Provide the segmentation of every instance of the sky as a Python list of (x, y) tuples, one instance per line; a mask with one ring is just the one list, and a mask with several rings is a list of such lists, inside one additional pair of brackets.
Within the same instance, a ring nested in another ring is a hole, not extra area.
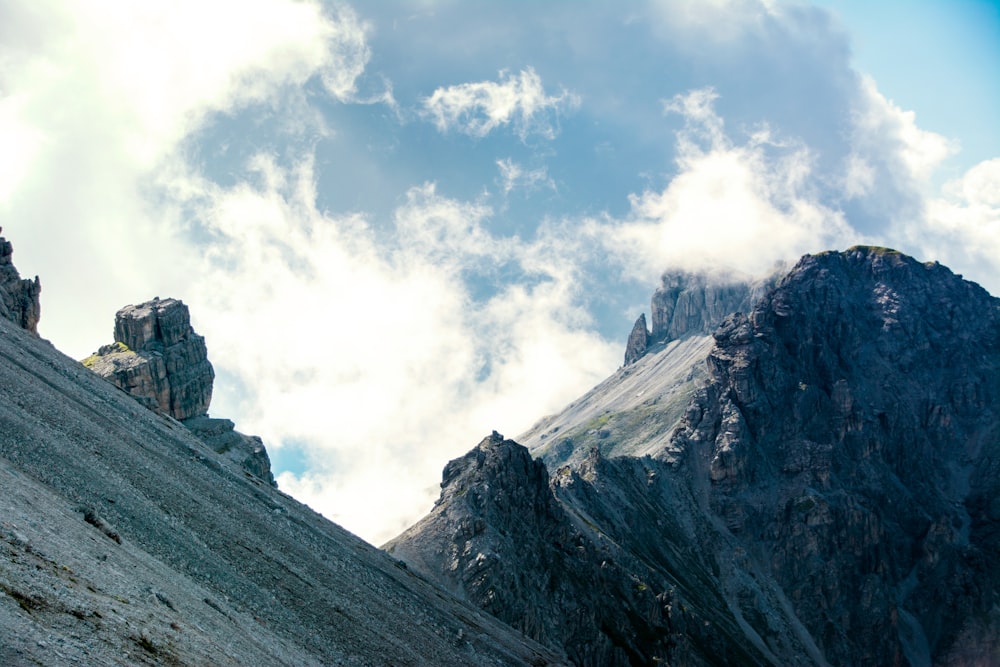
[(377, 545), (427, 513), (438, 493), (441, 469), (495, 429), (512, 438), (603, 380), (621, 365), (627, 335), (666, 270), (754, 276), (809, 252), (876, 243), (944, 264), (1000, 295), (1000, 11), (996, 3), (970, 0), (923, 1), (661, 0), (630, 3), (424, 0), (339, 3), (316, 0), (152, 0), (0, 0), (0, 221), (22, 275), (42, 277), (41, 335), (78, 360), (111, 341), (116, 310), (157, 296), (183, 299), (217, 372), (211, 413), (265, 439), (281, 489)]

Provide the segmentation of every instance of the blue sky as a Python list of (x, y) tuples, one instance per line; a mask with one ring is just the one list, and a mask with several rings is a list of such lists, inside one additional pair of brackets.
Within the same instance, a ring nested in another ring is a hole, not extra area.
[(218, 376), (212, 412), (265, 439), (283, 488), (374, 543), (394, 535), (430, 508), (446, 460), (464, 453), (493, 428), (512, 437), (590, 388), (620, 366), (626, 335), (666, 269), (754, 275), (808, 252), (873, 242), (941, 261), (998, 294), (1000, 278), (1000, 15), (994, 2), (802, 2), (759, 0), (507, 3), (445, 1), (354, 3), (279, 0), (151, 3), (0, 1), (0, 220), (22, 274), (42, 276), (42, 335), (78, 359), (110, 340), (115, 310), (157, 295), (181, 298), (191, 307), (195, 329), (205, 335)]

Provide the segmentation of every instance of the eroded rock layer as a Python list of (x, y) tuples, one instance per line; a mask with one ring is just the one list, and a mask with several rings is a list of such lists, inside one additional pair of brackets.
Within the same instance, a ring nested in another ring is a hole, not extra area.
[(103, 347), (83, 363), (120, 388), (178, 420), (206, 415), (211, 401), (214, 377), (214, 370), (208, 359), (204, 338), (193, 331), (187, 306), (179, 300), (156, 298), (148, 302), (124, 307), (116, 314), (114, 334), (115, 344)]

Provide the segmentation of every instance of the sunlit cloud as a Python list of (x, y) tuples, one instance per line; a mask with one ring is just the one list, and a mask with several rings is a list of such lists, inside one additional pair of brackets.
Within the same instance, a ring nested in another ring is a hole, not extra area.
[(630, 217), (612, 227), (606, 241), (628, 269), (649, 282), (667, 268), (692, 270), (734, 270), (754, 274), (770, 268), (776, 261), (787, 260), (814, 249), (842, 245), (855, 235), (839, 211), (822, 204), (812, 182), (812, 159), (809, 148), (794, 141), (777, 141), (766, 128), (761, 128), (738, 143), (726, 133), (723, 119), (714, 111), (715, 91), (700, 89), (674, 97), (663, 106), (667, 112), (681, 114), (686, 124), (677, 134), (676, 164), (679, 170), (663, 190), (649, 190), (632, 196)]
[[(484, 228), (490, 208), (441, 196), (432, 184), (414, 187), (395, 213), (395, 243), (381, 243), (363, 218), (330, 216), (316, 209), (314, 160), (308, 155), (289, 169), (278, 166), (271, 155), (257, 154), (245, 165), (249, 177), (226, 189), (191, 174), (171, 191), (188, 194), (188, 205), (214, 240), (203, 251), (191, 309), (212, 314), (199, 324), (214, 363), (246, 388), (239, 407), (241, 428), (262, 435), (273, 452), (286, 445), (308, 449), (310, 469), (278, 476), (282, 487), (344, 525), (375, 542), (389, 538), (430, 508), (442, 464), (494, 429), (513, 435), (529, 427), (539, 414), (557, 409), (612, 368), (620, 350), (592, 332), (592, 319), (580, 305), (580, 287), (564, 268), (573, 249), (561, 247), (557, 237), (542, 235), (532, 242), (494, 236)], [(475, 300), (469, 290), (469, 279), (490, 275), (500, 263), (514, 264), (526, 279), (501, 285), (491, 297)], [(390, 480), (371, 498), (373, 470)]]
[(9, 233), (17, 233), (19, 257), (27, 272), (41, 274), (45, 293), (41, 333), (59, 332), (60, 344), (68, 353), (82, 357), (106, 340), (111, 324), (81, 315), (81, 309), (112, 315), (121, 305), (172, 292), (178, 297), (189, 277), (191, 253), (186, 247), (187, 218), (159, 196), (154, 183), (164, 172), (185, 171), (186, 144), (197, 131), (225, 114), (251, 106), (280, 110), (283, 124), (314, 124), (322, 132), (322, 120), (307, 108), (300, 90), (314, 76), (337, 99), (350, 98), (368, 57), (364, 27), (349, 8), (325, 9), (319, 3), (264, 0), (248, 12), (245, 3), (181, 1), (165, 6), (153, 3), (40, 2), (3, 7), (4, 58), (0, 59), (0, 136), (6, 137), (0, 171), (17, 177), (0, 179), (0, 207)]
[(499, 82), (486, 81), (460, 84), (437, 89), (423, 101), (424, 113), (441, 132), (456, 131), (476, 137), (483, 137), (502, 126), (510, 126), (523, 142), (530, 134), (553, 140), (558, 130), (558, 116), (579, 106), (580, 98), (568, 90), (563, 90), (557, 95), (546, 94), (539, 75), (530, 67), (514, 75), (502, 70)]

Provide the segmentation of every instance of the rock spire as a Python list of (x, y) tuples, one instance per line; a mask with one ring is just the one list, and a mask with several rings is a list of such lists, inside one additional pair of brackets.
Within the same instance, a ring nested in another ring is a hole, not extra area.
[(0, 316), (12, 321), (22, 328), (37, 336), (37, 327), (40, 317), (40, 298), (41, 286), (37, 275), (33, 280), (21, 278), (12, 261), (13, 248), (10, 242), (0, 235)]

